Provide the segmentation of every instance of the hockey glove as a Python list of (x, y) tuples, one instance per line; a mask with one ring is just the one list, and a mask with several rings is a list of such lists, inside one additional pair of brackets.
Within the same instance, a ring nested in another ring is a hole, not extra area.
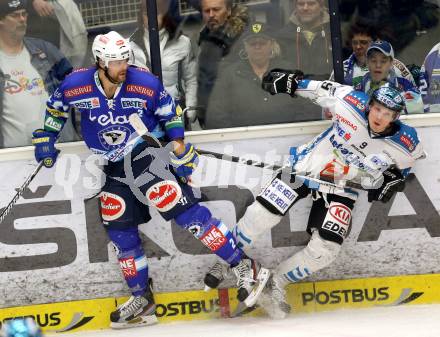
[(59, 152), (55, 147), (56, 136), (54, 133), (46, 131), (42, 129), (38, 129), (33, 132), (32, 143), (35, 147), (35, 157), (37, 162), (43, 161), (43, 165), (48, 168), (52, 167), (55, 163)]
[(376, 200), (381, 201), (384, 203), (388, 202), (393, 196), (396, 192), (400, 192), (404, 190), (405, 185), (405, 181), (403, 176), (398, 168), (393, 167), (384, 171), (383, 174), (384, 180), (381, 186), (377, 189), (372, 189), (368, 191), (368, 201), (371, 202)]
[(189, 181), (190, 177), (197, 166), (199, 161), (199, 155), (196, 151), (194, 147), (190, 142), (185, 145), (185, 151), (181, 154), (176, 156), (175, 154), (171, 153), (171, 163), (174, 168), (175, 173), (183, 183), (187, 183)]
[(271, 70), (263, 76), (262, 85), (263, 90), (268, 92), (273, 95), (280, 93), (284, 93), (288, 94), (293, 97), (296, 90), (298, 86), (298, 80), (303, 79), (304, 75), (302, 71), (298, 70), (293, 71), (276, 68)]

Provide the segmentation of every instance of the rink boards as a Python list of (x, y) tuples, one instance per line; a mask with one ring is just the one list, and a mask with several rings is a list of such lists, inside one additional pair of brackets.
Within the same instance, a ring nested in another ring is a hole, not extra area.
[[(344, 280), (320, 282), (308, 282), (289, 285), (287, 289), (287, 298), (293, 309), (292, 316), (296, 313), (324, 311), (353, 308), (365, 308), (379, 306), (392, 306), (440, 303), (440, 275), (436, 274)], [(109, 313), (115, 309), (118, 303), (124, 302), (127, 298), (107, 298), (99, 299), (47, 304), (0, 309), (0, 321), (26, 316), (33, 316), (44, 331), (68, 332), (73, 331), (105, 329), (109, 326)], [(228, 318), (235, 308), (237, 304), (235, 288), (208, 291), (191, 291), (167, 293), (156, 293), (155, 297), (157, 304), (156, 314), (161, 324), (174, 321)], [(259, 309), (248, 315), (257, 316), (265, 315), (263, 310)]]
[[(43, 169), (0, 227), (0, 319), (33, 314), (44, 328), (59, 331), (94, 329), (108, 326), (108, 314), (117, 306), (113, 297), (127, 296), (128, 291), (120, 272), (115, 254), (109, 243), (99, 217), (96, 194), (100, 189), (99, 162), (80, 144), (62, 144), (62, 153), (54, 169)], [(310, 278), (309, 282), (292, 286), (289, 290), (289, 301), (299, 311), (330, 310), (334, 308), (427, 303), (439, 303), (440, 247), (440, 154), (438, 150), (439, 120), (424, 120), (425, 115), (415, 121), (418, 129), (428, 155), (427, 159), (417, 163), (404, 191), (387, 204), (367, 202), (365, 193), (361, 194), (354, 210), (352, 229), (336, 261)], [(162, 321), (226, 316), (236, 306), (233, 291), (219, 297), (217, 291), (201, 293), (203, 276), (216, 258), (189, 234), (170, 222), (166, 222), (153, 210), (152, 220), (140, 226), (141, 233), (158, 302), (158, 315)], [(216, 158), (202, 157), (195, 179), (201, 188), (203, 202), (230, 227), (235, 223), (272, 175), (273, 171)], [(297, 124), (275, 130), (271, 127), (219, 133), (216, 139), (206, 133), (188, 138), (200, 148), (269, 163), (282, 162), (290, 146), (302, 144), (328, 125), (322, 122)], [(305, 228), (311, 204), (310, 199), (299, 202), (279, 224), (261, 238), (250, 253), (269, 268), (303, 248), (309, 238)], [(6, 206), (17, 188), (35, 167), (31, 148), (0, 150), (0, 205)], [(225, 287), (234, 288), (234, 281), (227, 280)]]

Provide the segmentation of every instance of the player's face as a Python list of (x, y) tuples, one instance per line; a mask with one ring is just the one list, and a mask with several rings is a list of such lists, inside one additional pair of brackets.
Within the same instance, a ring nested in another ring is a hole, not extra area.
[(301, 23), (306, 23), (304, 24), (312, 23), (317, 20), (318, 20), (321, 14), (321, 8), (322, 10), (321, 3), (317, 0), (297, 0), (296, 3), (296, 12), (297, 16)]
[(21, 40), (24, 36), (26, 32), (27, 24), (27, 20), (28, 14), (26, 10), (17, 10), (7, 15), (0, 20), (0, 33), (5, 33), (17, 40)]
[(351, 41), (352, 48), (357, 60), (362, 63), (366, 63), (366, 53), (368, 48), (372, 42), (372, 38), (370, 36), (363, 34), (354, 34), (354, 35)]
[(385, 55), (379, 51), (372, 50), (374, 51), (370, 51), (367, 61), (368, 68), (373, 82), (378, 82), (387, 79), (391, 69), (392, 65), (392, 61), (391, 57)]
[(244, 46), (245, 46), (245, 50), (248, 56), (249, 62), (252, 64), (257, 63), (255, 64), (260, 64), (268, 62), (271, 58), (273, 46), (273, 42), (271, 39), (258, 37), (258, 38), (254, 37), (245, 41)]
[(117, 82), (121, 83), (121, 82), (125, 81), (128, 65), (128, 60), (119, 60), (117, 61), (110, 61), (108, 65), (108, 73), (111, 78)]
[(386, 130), (390, 126), (394, 119), (396, 112), (384, 106), (377, 102), (373, 101), (370, 106), (370, 110), (368, 116), (369, 126), (373, 132), (380, 133)]
[(202, 0), (201, 3), (203, 20), (207, 27), (211, 30), (216, 30), (224, 24), (231, 13), (231, 9), (227, 7), (226, 0)]

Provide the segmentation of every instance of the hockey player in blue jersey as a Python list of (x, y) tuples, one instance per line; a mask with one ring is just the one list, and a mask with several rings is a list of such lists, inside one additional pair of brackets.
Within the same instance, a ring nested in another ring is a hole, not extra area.
[[(353, 91), (353, 87), (329, 81), (300, 80), (297, 72), (275, 69), (263, 76), (263, 89), (273, 94), (284, 93), (309, 99), (332, 113), (333, 124), (306, 144), (290, 149), (290, 166), (275, 176), (256, 198), (253, 204), (249, 206), (234, 231), (239, 245), (246, 251), (260, 235), (274, 227), (297, 201), (311, 195), (313, 200), (306, 231), (312, 236), (305, 247), (276, 266), (262, 294), (257, 301), (272, 317), (284, 318), (291, 309), (285, 298), (285, 285), (302, 280), (332, 263), (337, 257), (343, 243), (350, 232), (352, 213), (358, 194), (357, 190), (347, 187), (347, 182), (359, 184), (368, 190), (368, 201), (388, 202), (397, 192), (403, 190), (406, 178), (417, 159), (424, 158), (424, 153), (415, 129), (399, 121), (399, 116), (405, 107), (405, 101), (398, 89), (386, 86), (377, 88), (369, 98), (364, 92)], [(224, 276), (227, 269), (218, 261), (204, 279), (208, 286), (217, 286)], [(336, 186), (325, 185), (324, 180), (334, 182)]]
[[(238, 278), (238, 299), (249, 305), (256, 299), (267, 281), (269, 273), (255, 261), (245, 256), (240, 248), (236, 246), (234, 237), (222, 221), (213, 217), (207, 208), (199, 204), (198, 195), (187, 183), (198, 162), (198, 154), (190, 143), (184, 143), (184, 130), (181, 117), (177, 112), (173, 100), (156, 77), (145, 70), (128, 65), (131, 49), (128, 41), (114, 31), (95, 37), (92, 48), (97, 65), (87, 69), (78, 69), (68, 76), (48, 100), (44, 127), (33, 133), (36, 161), (42, 161), (46, 167), (53, 167), (59, 151), (53, 146), (68, 116), (70, 108), (75, 107), (81, 114), (81, 128), (84, 141), (92, 151), (105, 157), (108, 161), (104, 168), (106, 181), (100, 194), (100, 209), (103, 223), (110, 239), (116, 248), (121, 269), (132, 294), (129, 300), (117, 308), (110, 316), (112, 328), (122, 328), (141, 324), (146, 325), (156, 322), (154, 297), (148, 279), (147, 258), (142, 247), (137, 226), (150, 220), (147, 204), (156, 208), (166, 221), (174, 219), (178, 225), (188, 230), (214, 253), (228, 263)], [(175, 143), (174, 152), (167, 152), (170, 165), (154, 151), (136, 132), (128, 117), (133, 114), (137, 114), (151, 133)], [(129, 177), (143, 179), (139, 187), (126, 182)], [(141, 193), (139, 198), (132, 189), (137, 187)]]

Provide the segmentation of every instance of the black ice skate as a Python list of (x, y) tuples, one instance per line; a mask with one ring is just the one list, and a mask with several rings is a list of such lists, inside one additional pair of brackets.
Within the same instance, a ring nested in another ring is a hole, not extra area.
[(257, 262), (252, 259), (245, 257), (240, 262), (237, 266), (231, 268), (235, 274), (237, 278), (238, 293), (237, 297), (240, 302), (244, 302), (247, 307), (252, 307), (256, 302), (267, 282), (270, 275), (269, 269), (264, 268)]
[(205, 291), (209, 291), (211, 289), (216, 289), (219, 285), (227, 276), (231, 271), (230, 267), (229, 266), (225, 264), (220, 262), (216, 262), (211, 268), (205, 276), (204, 280), (205, 286)]
[(283, 319), (289, 314), (291, 310), (291, 306), (287, 303), (286, 298), (286, 293), (284, 287), (278, 282), (276, 277), (272, 274), (269, 279), (261, 295), (257, 300), (257, 304), (273, 319)]
[(143, 295), (135, 296), (131, 296), (126, 302), (121, 305), (114, 311), (110, 315), (110, 320), (111, 322), (110, 327), (114, 329), (122, 329), (132, 327), (156, 324), (158, 321), (155, 312), (156, 307), (151, 286), (151, 280), (149, 286)]

